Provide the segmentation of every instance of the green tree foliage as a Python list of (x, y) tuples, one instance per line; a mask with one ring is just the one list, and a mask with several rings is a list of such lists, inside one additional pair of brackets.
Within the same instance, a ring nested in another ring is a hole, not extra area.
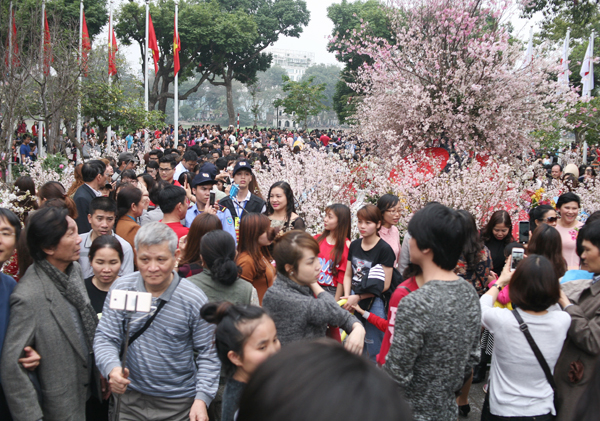
[(232, 82), (236, 80), (246, 84), (253, 84), (258, 72), (268, 70), (272, 59), (271, 55), (264, 52), (265, 49), (276, 42), (280, 36), (293, 37), (299, 37), (304, 27), (308, 24), (310, 15), (304, 0), (259, 0), (255, 1), (241, 0), (218, 0), (223, 11), (235, 11), (249, 17), (256, 23), (257, 35), (249, 47), (239, 50), (224, 50), (217, 54), (213, 55), (213, 62), (219, 63), (222, 82), (212, 81), (210, 83), (225, 85), (227, 95), (227, 108), (230, 124), (234, 124), (235, 118), (235, 111), (233, 107)]
[(340, 74), (341, 70), (339, 66), (332, 64), (333, 65), (317, 64), (319, 65), (314, 65), (307, 68), (301, 80), (307, 80), (313, 76), (314, 83), (321, 84), (325, 84), (324, 94), (326, 98), (324, 104), (330, 109), (333, 105), (333, 99), (335, 92), (336, 85), (340, 79)]
[(346, 50), (338, 45), (338, 40), (355, 37), (354, 30), (359, 30), (364, 26), (367, 34), (373, 36), (387, 39), (390, 43), (394, 44), (394, 37), (389, 25), (389, 19), (385, 7), (378, 0), (371, 0), (351, 2), (344, 0), (340, 3), (328, 7), (328, 17), (333, 21), (332, 40), (328, 46), (328, 51), (336, 53), (336, 58), (346, 65), (340, 75), (340, 81), (336, 83), (335, 92), (332, 97), (333, 107), (337, 114), (340, 123), (353, 123), (352, 116), (355, 112), (357, 103), (361, 98), (347, 85), (355, 82), (354, 73), (367, 58)]
[(302, 122), (304, 128), (307, 129), (307, 124), (309, 116), (315, 116), (328, 108), (323, 104), (326, 99), (324, 92), (326, 88), (326, 83), (317, 84), (313, 84), (315, 77), (313, 76), (299, 82), (293, 81), (287, 76), (283, 76), (284, 85), (283, 90), (286, 95), (283, 99), (277, 99), (274, 103), (274, 107), (283, 107), (286, 114), (293, 115), (295, 122)]
[[(178, 26), (181, 45), (179, 82), (181, 83), (197, 75), (196, 83), (185, 91), (179, 91), (179, 100), (187, 99), (189, 95), (197, 91), (203, 82), (213, 80), (221, 72), (221, 63), (215, 59), (227, 51), (241, 52), (251, 47), (257, 35), (256, 23), (248, 16), (236, 10), (224, 10), (217, 1), (184, 0), (179, 3), (179, 15)], [(150, 88), (149, 105), (152, 110), (158, 103), (158, 109), (164, 113), (168, 99), (173, 99), (173, 90), (169, 89), (174, 80), (173, 51), (174, 15), (175, 5), (173, 0), (159, 0), (150, 4), (150, 10), (160, 51), (159, 69)], [(122, 5), (117, 14), (116, 34), (123, 45), (137, 43), (143, 56), (145, 41), (145, 5), (132, 2), (127, 2)], [(150, 59), (150, 68), (154, 67)]]

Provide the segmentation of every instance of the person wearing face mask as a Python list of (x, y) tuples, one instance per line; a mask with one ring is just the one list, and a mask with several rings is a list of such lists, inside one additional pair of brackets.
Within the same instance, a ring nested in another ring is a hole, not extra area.
[(344, 345), (348, 350), (356, 354), (362, 354), (365, 338), (365, 329), (355, 316), (340, 308), (333, 297), (318, 284), (321, 266), (318, 256), (320, 251), (318, 243), (307, 233), (297, 230), (293, 230), (278, 238), (273, 249), (273, 253), (277, 269), (277, 278), (274, 284), (264, 295), (263, 307), (269, 311), (275, 322), (279, 338), (283, 346), (296, 342), (325, 337), (327, 326), (338, 326), (349, 333)]
[(556, 204), (556, 208), (560, 213), (560, 218), (557, 223), (556, 228), (561, 235), (562, 243), (562, 253), (567, 263), (568, 269), (578, 269), (580, 265), (579, 257), (576, 252), (576, 242), (579, 229), (583, 226), (583, 223), (577, 220), (580, 208), (580, 197), (573, 193), (569, 192), (561, 195)]

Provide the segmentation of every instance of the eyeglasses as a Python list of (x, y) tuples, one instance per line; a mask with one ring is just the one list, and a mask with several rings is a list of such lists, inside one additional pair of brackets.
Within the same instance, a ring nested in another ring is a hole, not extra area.
[(556, 217), (540, 218), (539, 221), (545, 221), (547, 223), (553, 223), (557, 222), (558, 218), (558, 217), (554, 216)]
[(389, 209), (386, 211), (385, 212), (391, 213), (389, 214), (393, 214), (400, 215), (401, 214), (401, 210), (395, 210)]

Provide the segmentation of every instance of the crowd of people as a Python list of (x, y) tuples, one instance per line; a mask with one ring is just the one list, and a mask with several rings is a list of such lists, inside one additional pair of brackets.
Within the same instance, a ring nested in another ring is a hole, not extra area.
[[(0, 339), (0, 420), (304, 420), (311, 419), (453, 421), (470, 413), (469, 389), (482, 382), (486, 393), (481, 420), (596, 420), (600, 379), (600, 315), (600, 211), (581, 220), (581, 198), (566, 189), (554, 206), (540, 204), (529, 212), (529, 232), (514, 233), (510, 214), (505, 209), (494, 212), (480, 231), (472, 214), (433, 202), (416, 211), (402, 234), (397, 226), (403, 208), (399, 197), (388, 193), (359, 208), (354, 221), (348, 203), (329, 204), (323, 215), (323, 232), (308, 232), (291, 187), (284, 179), (274, 183), (266, 193), (258, 189), (254, 169), (278, 158), (267, 145), (278, 141), (297, 151), (307, 147), (345, 148), (343, 136), (323, 132), (269, 137), (267, 132), (242, 132), (202, 126), (181, 131), (182, 144), (174, 145), (172, 130), (156, 132), (142, 169), (134, 146), (144, 138), (134, 133), (117, 159), (93, 157), (75, 167), (75, 184), (66, 187), (53, 180), (38, 188), (26, 175), (14, 182), (21, 192), (29, 192), (21, 202), (22, 215), (0, 207)], [(132, 307), (118, 307), (116, 291), (142, 293)], [(135, 306), (148, 296), (150, 312)], [(360, 238), (352, 238), (353, 223), (358, 229)]]

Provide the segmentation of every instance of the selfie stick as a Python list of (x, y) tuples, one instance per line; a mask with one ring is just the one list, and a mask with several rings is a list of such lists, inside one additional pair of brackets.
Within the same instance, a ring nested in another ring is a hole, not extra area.
[[(137, 312), (137, 303), (138, 296), (134, 296), (132, 297), (126, 296), (126, 301), (125, 308), (129, 308), (127, 301), (130, 298), (134, 300), (133, 307), (136, 310), (132, 311), (128, 310), (125, 310), (125, 315), (124, 320), (127, 325), (124, 340), (124, 347), (122, 357), (122, 363), (121, 367), (123, 376), (125, 375), (125, 371), (128, 351), (129, 341), (129, 337), (131, 322), (132, 315)], [(116, 401), (115, 410), (115, 421), (119, 421), (120, 416), (121, 396), (120, 394), (116, 394), (115, 397)], [(145, 313), (140, 319), (146, 317)]]

